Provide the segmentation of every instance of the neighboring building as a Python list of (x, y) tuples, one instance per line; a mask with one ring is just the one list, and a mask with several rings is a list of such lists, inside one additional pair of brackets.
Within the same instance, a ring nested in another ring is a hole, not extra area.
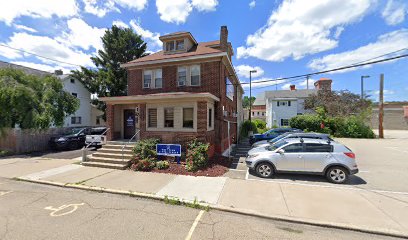
[(261, 93), (257, 96), (255, 101), (252, 105), (251, 110), (251, 119), (260, 119), (264, 121), (266, 120), (266, 109), (265, 96), (265, 92), (264, 92), (262, 93)]
[(296, 89), (295, 85), (291, 85), (289, 90), (265, 91), (266, 117), (267, 127), (271, 128), (271, 127), (275, 126), (282, 127), (289, 126), (289, 120), (296, 115), (300, 115), (311, 112), (310, 110), (305, 110), (304, 105), (304, 100), (310, 95), (315, 93), (319, 90), (331, 90), (332, 79), (322, 78), (314, 83), (316, 89), (299, 89), (301, 90)]
[[(383, 128), (387, 130), (408, 130), (408, 102), (384, 102)], [(371, 120), (371, 127), (378, 130), (379, 124), (379, 111), (378, 104), (373, 106)]]
[(224, 153), (237, 138), (237, 132), (242, 120), (242, 100), (243, 90), (231, 62), (233, 51), (231, 44), (228, 40), (228, 32), (227, 27), (223, 26), (220, 33), (220, 40), (198, 43), (190, 32), (177, 32), (159, 37), (163, 44), (163, 50), (121, 65), (127, 70), (128, 80), (128, 96), (100, 98), (107, 103), (107, 125), (112, 130), (108, 132), (108, 140), (130, 139), (140, 128), (139, 138), (159, 138), (165, 143), (181, 143), (184, 147), (186, 142), (196, 138), (202, 141), (210, 143), (209, 156)]
[(79, 99), (80, 103), (79, 109), (72, 115), (67, 117), (64, 121), (64, 127), (75, 127), (90, 126), (94, 126), (98, 125), (96, 118), (104, 114), (101, 111), (97, 112), (96, 110), (93, 115), (91, 108), (91, 96), (90, 92), (86, 89), (82, 82), (78, 80), (73, 78), (68, 74), (63, 74), (63, 70), (57, 70), (53, 73), (48, 72), (27, 67), (11, 63), (4, 62), (0, 61), (0, 68), (9, 68), (21, 70), (27, 74), (34, 75), (42, 77), (49, 75), (53, 75), (57, 77), (63, 82), (64, 90), (70, 93)]

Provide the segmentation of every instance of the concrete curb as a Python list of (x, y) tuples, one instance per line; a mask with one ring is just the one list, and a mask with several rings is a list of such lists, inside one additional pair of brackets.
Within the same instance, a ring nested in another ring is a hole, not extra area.
[[(401, 238), (408, 238), (408, 234), (396, 231), (384, 229), (360, 228), (348, 224), (338, 223), (319, 221), (308, 219), (296, 218), (288, 216), (272, 215), (266, 215), (244, 209), (237, 209), (220, 205), (209, 204), (210, 209), (226, 212), (261, 218), (286, 222), (299, 224), (303, 224), (321, 227), (332, 228), (343, 230), (355, 231), (357, 232)], [(21, 178), (14, 178), (14, 180), (36, 183), (60, 187), (70, 188), (105, 193), (107, 193), (152, 199), (155, 200), (164, 201), (166, 197), (158, 196), (153, 194), (137, 192), (127, 191), (123, 190), (111, 189), (100, 187), (82, 185), (74, 184), (66, 184), (58, 182), (47, 181), (43, 180), (37, 180)], [(192, 203), (192, 201), (180, 199), (180, 203)]]

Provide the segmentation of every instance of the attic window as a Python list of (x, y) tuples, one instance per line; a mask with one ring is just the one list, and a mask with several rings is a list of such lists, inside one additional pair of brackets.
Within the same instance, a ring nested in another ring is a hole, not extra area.
[(176, 43), (176, 49), (179, 50), (183, 50), (184, 48), (184, 40), (177, 40)]
[(175, 42), (174, 41), (170, 41), (166, 43), (166, 50), (169, 51), (174, 51), (175, 49)]

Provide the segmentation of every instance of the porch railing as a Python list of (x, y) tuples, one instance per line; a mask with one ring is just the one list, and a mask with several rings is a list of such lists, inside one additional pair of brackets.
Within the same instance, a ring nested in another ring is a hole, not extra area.
[[(84, 146), (82, 150), (82, 162), (85, 162), (86, 160), (87, 153), (89, 146), (90, 146), (98, 139), (93, 139), (93, 141), (87, 145)], [(111, 129), (109, 128), (107, 128), (104, 132), (99, 135), (100, 136), (102, 137), (104, 135)], [(102, 139), (101, 137), (100, 139)]]
[(129, 141), (122, 146), (122, 151), (121, 149), (122, 157), (122, 161), (124, 161), (124, 150), (127, 145), (137, 136), (138, 133), (139, 135), (140, 129), (136, 129), (135, 133), (129, 140)]

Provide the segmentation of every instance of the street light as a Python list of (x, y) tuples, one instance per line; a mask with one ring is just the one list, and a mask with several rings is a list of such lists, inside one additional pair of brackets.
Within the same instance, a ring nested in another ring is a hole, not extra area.
[(252, 121), (251, 123), (252, 116), (251, 118), (252, 114), (252, 94), (251, 90), (252, 90), (251, 86), (252, 78), (252, 73), (256, 73), (258, 71), (256, 70), (251, 70), (249, 71), (250, 75), (250, 88), (249, 92), (250, 90), (249, 106), (249, 114), (250, 128), (250, 132), (252, 132)]
[(365, 76), (361, 76), (361, 99), (364, 99), (364, 78), (368, 78), (371, 76), (367, 75), (363, 75)]

